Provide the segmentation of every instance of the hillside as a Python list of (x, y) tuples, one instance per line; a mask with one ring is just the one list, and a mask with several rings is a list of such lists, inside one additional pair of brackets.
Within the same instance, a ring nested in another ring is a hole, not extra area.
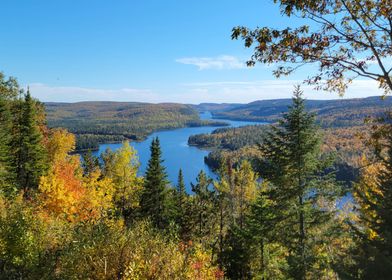
[[(361, 125), (366, 117), (373, 116), (381, 116), (386, 110), (392, 106), (392, 98), (390, 97), (383, 99), (379, 97), (367, 97), (369, 98), (348, 99), (326, 100), (306, 100), (307, 109), (318, 114), (318, 120), (323, 127), (340, 127)], [(223, 104), (215, 104), (215, 106), (209, 105), (210, 110), (215, 118), (238, 120), (257, 121), (265, 121), (272, 122), (276, 120), (285, 112), (291, 103), (291, 99), (279, 99), (277, 100), (265, 100), (252, 102), (248, 104), (237, 105), (233, 107), (223, 106)], [(206, 107), (201, 106), (197, 109), (202, 110)]]
[(118, 142), (126, 139), (141, 140), (151, 133), (158, 130), (178, 128), (188, 126), (194, 126), (207, 125), (213, 122), (201, 121), (197, 110), (188, 105), (167, 103), (157, 104), (125, 102), (82, 102), (78, 103), (45, 103), (49, 127), (62, 127), (77, 135), (77, 150), (92, 149), (98, 148), (99, 143), (108, 142)]

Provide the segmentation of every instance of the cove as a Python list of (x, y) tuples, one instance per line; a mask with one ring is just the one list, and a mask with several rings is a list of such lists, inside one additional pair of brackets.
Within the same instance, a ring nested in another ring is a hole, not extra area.
[[(209, 151), (188, 145), (188, 138), (192, 135), (204, 133), (210, 133), (214, 130), (222, 127), (214, 126), (190, 127), (156, 132), (148, 136), (146, 140), (139, 142), (130, 142), (130, 145), (134, 147), (137, 151), (140, 163), (139, 175), (144, 175), (150, 155), (149, 147), (153, 138), (158, 137), (160, 141), (162, 152), (163, 164), (166, 168), (168, 178), (172, 185), (176, 185), (179, 169), (182, 169), (186, 186), (188, 192), (191, 192), (191, 182), (195, 183), (198, 173), (202, 170), (206, 172), (208, 176), (215, 178), (216, 176), (204, 162), (204, 157), (208, 155)], [(266, 123), (243, 121), (236, 121), (220, 119), (218, 120), (228, 123), (230, 127), (239, 127), (248, 125), (263, 124)], [(98, 151), (94, 152), (94, 156), (99, 156), (108, 148), (114, 151), (121, 147), (122, 143), (114, 144), (101, 144)], [(200, 114), (200, 118), (207, 120), (212, 119), (211, 113), (205, 112)]]

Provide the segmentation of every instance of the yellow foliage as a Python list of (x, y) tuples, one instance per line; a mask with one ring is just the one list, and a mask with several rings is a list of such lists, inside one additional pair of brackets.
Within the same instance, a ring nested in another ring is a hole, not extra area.
[(145, 279), (164, 279), (181, 280), (185, 279), (200, 280), (208, 280), (223, 279), (224, 273), (215, 266), (211, 264), (211, 253), (202, 249), (201, 245), (192, 246), (192, 244), (177, 244), (173, 242), (164, 241), (162, 238), (150, 238), (147, 243), (140, 246), (135, 249), (130, 256), (130, 261), (124, 274), (124, 279), (130, 280)]
[(354, 185), (354, 197), (360, 207), (361, 214), (367, 218), (365, 219), (360, 219), (363, 221), (367, 235), (370, 240), (376, 239), (378, 237), (377, 233), (370, 228), (371, 222), (378, 222), (378, 216), (376, 211), (370, 206), (378, 203), (378, 198), (383, 197), (383, 194), (380, 188), (381, 183), (380, 180), (380, 174), (385, 171), (385, 167), (380, 163), (369, 163), (366, 158), (362, 158), (361, 163), (366, 168), (363, 168), (361, 176), (359, 182)]
[(114, 192), (114, 200), (120, 209), (121, 208), (123, 210), (127, 208), (137, 208), (139, 205), (140, 195), (142, 188), (142, 178), (137, 176), (139, 165), (138, 158), (136, 152), (136, 150), (131, 147), (128, 142), (124, 142), (122, 147), (115, 153), (114, 158), (112, 169), (110, 175), (115, 187)]
[(69, 155), (75, 145), (75, 136), (64, 130), (55, 130), (51, 135), (48, 142), (49, 157), (51, 161), (50, 169), (47, 175), (42, 177), (40, 181), (39, 188), (40, 193), (38, 195), (43, 207), (51, 214), (62, 217), (72, 222), (95, 219), (101, 217), (107, 209), (111, 207), (113, 189), (113, 185), (110, 179), (104, 179), (100, 180), (100, 171), (97, 171), (88, 178), (84, 180), (82, 176), (79, 157)]

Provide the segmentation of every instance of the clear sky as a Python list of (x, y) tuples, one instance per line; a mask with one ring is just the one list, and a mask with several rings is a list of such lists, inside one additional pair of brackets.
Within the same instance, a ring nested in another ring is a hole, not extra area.
[[(302, 71), (286, 80), (276, 80), (271, 73), (271, 67), (262, 65), (248, 69), (243, 64), (252, 52), (244, 48), (242, 41), (232, 41), (230, 37), (232, 27), (242, 24), (249, 27), (264, 26), (284, 27), (299, 24), (299, 20), (283, 18), (273, 0), (132, 0), (0, 0), (0, 71), (7, 75), (15, 76), (23, 86), (29, 85), (33, 95), (44, 101), (54, 101), (71, 102), (89, 100), (198, 103), (203, 102), (249, 102), (254, 100), (291, 97), (292, 85), (306, 77), (306, 71)], [(373, 82), (359, 80), (348, 92), (346, 97), (360, 97), (381, 94)], [(307, 98), (326, 99), (337, 98), (336, 94), (314, 91), (305, 87)]]

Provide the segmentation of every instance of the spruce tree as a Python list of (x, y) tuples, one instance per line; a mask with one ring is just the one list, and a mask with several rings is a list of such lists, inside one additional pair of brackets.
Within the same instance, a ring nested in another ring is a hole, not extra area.
[(0, 192), (4, 194), (10, 194), (11, 190), (10, 187), (15, 178), (14, 177), (10, 165), (11, 157), (10, 159), (11, 153), (11, 146), (10, 148), (11, 140), (10, 136), (11, 134), (11, 118), (9, 108), (9, 101), (6, 100), (2, 94), (0, 94)]
[(13, 133), (13, 124), (12, 109), (17, 101), (18, 94), (20, 94), (20, 88), (15, 78), (10, 77), (6, 80), (4, 74), (0, 72), (0, 184), (1, 192), (7, 195), (12, 195), (16, 190), (16, 186), (15, 181), (17, 177), (13, 164), (13, 156), (15, 149), (12, 144), (15, 144), (12, 137)]
[(176, 218), (176, 222), (178, 226), (179, 230), (179, 235), (182, 240), (186, 241), (191, 238), (191, 222), (192, 216), (189, 197), (188, 193), (186, 191), (182, 169), (179, 169), (178, 180), (175, 192), (175, 198)]
[(187, 195), (185, 187), (184, 179), (182, 171), (182, 169), (180, 169), (178, 175), (178, 180), (176, 188), (177, 194), (177, 198), (178, 204), (180, 209), (184, 209), (185, 204)]
[[(312, 233), (314, 229), (332, 219), (334, 214), (318, 206), (319, 200), (330, 201), (336, 198), (337, 192), (336, 186), (333, 176), (323, 173), (331, 162), (327, 160), (323, 160), (320, 148), (321, 144), (320, 132), (315, 122), (315, 115), (305, 110), (305, 103), (300, 88), (296, 87), (291, 106), (277, 126), (273, 126), (262, 145), (260, 146), (263, 158), (260, 162), (260, 173), (262, 177), (272, 183), (274, 187), (271, 192), (271, 197), (276, 203), (276, 214), (279, 221), (277, 227), (283, 229), (277, 236), (284, 245), (289, 248), (288, 261), (291, 269), (290, 276), (296, 279), (305, 279), (310, 269), (316, 261), (316, 256), (312, 254), (313, 240)], [(323, 238), (319, 235), (318, 239)]]
[(145, 175), (144, 188), (141, 197), (140, 205), (142, 214), (146, 217), (149, 217), (154, 225), (159, 228), (164, 228), (166, 223), (165, 218), (165, 201), (167, 185), (168, 185), (167, 174), (165, 168), (162, 164), (163, 163), (162, 156), (159, 139), (155, 138), (152, 142), (150, 148), (151, 154)]
[(213, 222), (214, 210), (214, 206), (215, 202), (214, 191), (210, 189), (212, 179), (208, 177), (204, 171), (200, 171), (196, 179), (196, 184), (191, 184), (192, 190), (194, 192), (193, 207), (193, 215), (194, 231), (196, 236), (200, 242), (207, 241), (212, 229)]
[(12, 167), (16, 175), (16, 184), (17, 188), (27, 191), (38, 187), (40, 177), (43, 175), (47, 168), (46, 159), (46, 153), (42, 143), (43, 136), (38, 126), (39, 126), (38, 115), (36, 109), (37, 103), (32, 98), (28, 90), (23, 99), (16, 101), (14, 105), (14, 113), (12, 137)]
[(86, 176), (88, 176), (95, 171), (99, 169), (100, 169), (100, 165), (99, 158), (93, 155), (91, 150), (89, 149), (84, 155), (83, 153), (83, 158), (82, 165), (85, 177)]

